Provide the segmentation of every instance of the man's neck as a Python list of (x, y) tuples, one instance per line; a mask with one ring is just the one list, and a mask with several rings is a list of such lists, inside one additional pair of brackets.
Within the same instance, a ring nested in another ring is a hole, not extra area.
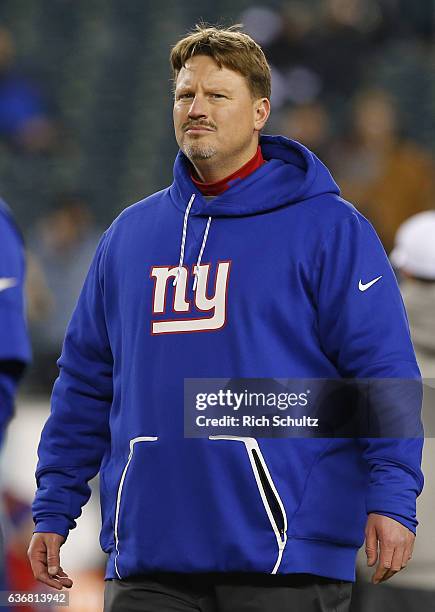
[(219, 180), (207, 182), (199, 180), (194, 174), (194, 169), (192, 164), (191, 179), (204, 196), (215, 196), (220, 194), (230, 188), (233, 183), (233, 181), (242, 180), (261, 166), (264, 162), (260, 146), (257, 146), (256, 151), (250, 159), (235, 171), (225, 176)]

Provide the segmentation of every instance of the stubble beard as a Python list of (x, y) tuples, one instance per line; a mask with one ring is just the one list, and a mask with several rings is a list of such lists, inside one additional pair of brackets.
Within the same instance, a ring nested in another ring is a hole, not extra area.
[(201, 144), (197, 143), (189, 142), (184, 144), (183, 151), (189, 160), (193, 161), (210, 159), (217, 154), (216, 148), (211, 145)]

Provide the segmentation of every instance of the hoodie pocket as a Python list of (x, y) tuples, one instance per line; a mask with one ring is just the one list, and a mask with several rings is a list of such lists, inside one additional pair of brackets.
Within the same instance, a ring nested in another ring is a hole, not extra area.
[(114, 564), (116, 573), (119, 579), (123, 579), (119, 571), (118, 562), (120, 551), (119, 533), (120, 525), (120, 511), (123, 494), (124, 483), (131, 463), (134, 455), (135, 445), (139, 443), (148, 443), (157, 441), (159, 437), (142, 436), (144, 437), (137, 437), (131, 440), (130, 441), (130, 452), (126, 463), (121, 475), (117, 493), (115, 514), (114, 533), (115, 547), (116, 551)]
[(118, 470), (118, 481), (114, 487), (115, 509), (113, 521), (113, 548), (114, 574), (118, 577), (155, 571), (182, 572), (230, 572), (239, 571), (277, 573), (283, 570), (285, 551), (291, 520), (299, 505), (312, 465), (325, 446), (325, 440), (272, 440), (233, 436), (212, 436), (202, 439), (177, 439), (160, 436), (135, 438), (129, 442), (130, 452)]
[(276, 562), (271, 573), (274, 574), (278, 571), (287, 540), (287, 517), (285, 508), (257, 441), (256, 438), (231, 436), (209, 436), (210, 440), (231, 440), (244, 443), (251, 466), (252, 470), (263, 504), (266, 513), (269, 520), (276, 539), (278, 549)]

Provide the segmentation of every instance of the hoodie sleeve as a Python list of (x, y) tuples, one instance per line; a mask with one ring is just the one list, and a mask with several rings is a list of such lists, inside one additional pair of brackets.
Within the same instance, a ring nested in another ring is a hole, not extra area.
[(25, 275), (25, 266), (24, 251), (22, 241), (10, 220), (0, 211), (0, 362), (8, 362), (13, 361), (21, 365), (23, 371), (30, 358), (30, 350), (25, 313), (24, 285)]
[(24, 285), (25, 275), (25, 263), (22, 240), (10, 219), (2, 213), (0, 201), (0, 445), (3, 439), (8, 424), (13, 415), (14, 409), (14, 400), (18, 383), (30, 358), (30, 345), (28, 337), (25, 313)]
[(2, 361), (0, 363), (0, 447), (1, 447), (8, 425), (14, 414), (14, 404), (17, 387), (23, 371), (23, 363), (12, 361), (8, 362)]
[[(421, 380), (410, 336), (406, 312), (395, 276), (383, 247), (372, 225), (356, 210), (336, 224), (330, 231), (320, 248), (315, 267), (315, 291), (320, 341), (324, 351), (343, 377), (361, 379), (395, 379), (405, 390), (407, 382), (412, 381), (421, 387)], [(367, 513), (379, 513), (395, 519), (414, 532), (418, 523), (416, 519), (416, 499), (423, 487), (421, 463), (423, 441), (421, 435), (421, 393), (413, 394), (413, 401), (399, 406), (400, 401), (396, 386), (396, 402), (393, 408), (398, 416), (419, 424), (419, 436), (395, 438), (359, 438), (363, 455), (369, 466), (370, 480), (366, 501)], [(374, 389), (381, 389), (383, 382), (379, 380), (372, 382)], [(370, 409), (376, 411), (376, 403)]]
[(32, 507), (36, 532), (54, 532), (67, 537), (69, 530), (75, 527), (75, 520), (81, 513), (81, 509), (89, 499), (91, 493), (88, 483), (98, 472), (104, 455), (110, 447), (109, 416), (112, 399), (112, 376), (113, 360), (106, 326), (103, 297), (104, 291), (104, 277), (103, 270), (106, 239), (105, 233), (99, 244), (67, 330), (61, 355), (58, 361), (59, 375), (54, 385), (51, 403), (51, 413), (43, 429), (38, 449), (39, 459), (36, 472), (37, 490)]

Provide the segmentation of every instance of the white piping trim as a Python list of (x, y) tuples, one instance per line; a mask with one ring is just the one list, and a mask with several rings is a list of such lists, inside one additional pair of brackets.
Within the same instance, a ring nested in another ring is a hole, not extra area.
[[(256, 439), (251, 437), (227, 436), (222, 435), (220, 436), (209, 436), (209, 440), (234, 440), (244, 442), (256, 482), (268, 517), (276, 537), (278, 548), (278, 556), (271, 574), (276, 574), (280, 565), (287, 540), (287, 529), (288, 525), (286, 511), (263, 456), (260, 448)], [(284, 528), (283, 539), (279, 530), (268, 502), (254, 458), (252, 450), (256, 451), (263, 468), (269, 484), (271, 487), (280, 508), (284, 521)]]
[(122, 579), (118, 568), (117, 561), (119, 554), (119, 537), (118, 533), (119, 517), (122, 490), (127, 471), (131, 462), (133, 456), (134, 446), (137, 442), (145, 442), (154, 441), (158, 440), (158, 437), (137, 437), (130, 440), (130, 449), (129, 456), (121, 476), (120, 482), (118, 488), (116, 508), (115, 517), (114, 534), (116, 553), (114, 562), (115, 568), (116, 573), (119, 579)]

